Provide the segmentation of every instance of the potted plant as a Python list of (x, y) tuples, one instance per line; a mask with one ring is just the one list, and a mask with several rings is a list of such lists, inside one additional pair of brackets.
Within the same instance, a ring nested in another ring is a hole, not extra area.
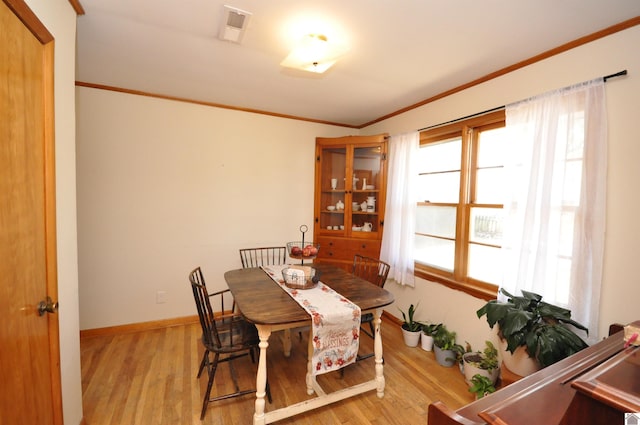
[(479, 399), (487, 395), (496, 391), (495, 387), (491, 380), (485, 376), (479, 374), (475, 374), (471, 379), (472, 384), (468, 390), (476, 394), (476, 399)]
[(437, 324), (431, 323), (422, 323), (421, 345), (422, 349), (426, 351), (432, 351), (434, 336), (442, 325), (441, 323)]
[(454, 349), (456, 345), (456, 333), (448, 330), (445, 325), (441, 325), (434, 336), (434, 353), (437, 361), (441, 366), (450, 367), (456, 363), (456, 353)]
[(497, 349), (491, 341), (485, 341), (485, 348), (482, 352), (478, 351), (472, 352), (468, 352), (463, 354), (464, 369), (465, 381), (470, 385), (473, 376), (478, 375), (486, 376), (494, 386), (500, 374), (498, 355)]
[(467, 353), (471, 353), (472, 349), (469, 343), (465, 341), (465, 346), (455, 343), (452, 349), (455, 355), (455, 360), (459, 367), (461, 373), (463, 374), (465, 373), (464, 368), (465, 365), (463, 360), (463, 356)]
[[(514, 354), (517, 349), (525, 350), (528, 357), (534, 359), (539, 368), (548, 366), (587, 347), (587, 345), (567, 324), (588, 333), (588, 328), (571, 319), (571, 311), (542, 301), (542, 296), (528, 291), (521, 291), (523, 296), (513, 296), (502, 288), (500, 292), (508, 297), (507, 301), (491, 300), (476, 312), (479, 318), (485, 315), (488, 323), (491, 328), (498, 324), (498, 333), (509, 354)], [(503, 360), (506, 367), (513, 372), (520, 375), (527, 375), (536, 370), (512, 363), (512, 357), (505, 353)]]
[(400, 310), (403, 318), (403, 322), (401, 326), (403, 334), (404, 341), (407, 346), (412, 347), (417, 346), (420, 336), (422, 328), (422, 324), (414, 319), (415, 312), (417, 308), (417, 304), (415, 307), (412, 303), (408, 308), (406, 315), (404, 311)]

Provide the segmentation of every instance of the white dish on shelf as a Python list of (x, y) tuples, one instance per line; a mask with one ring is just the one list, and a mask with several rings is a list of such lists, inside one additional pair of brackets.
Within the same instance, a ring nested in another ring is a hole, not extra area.
[(355, 211), (359, 211), (360, 209), (360, 205), (356, 204), (355, 204), (352, 207), (354, 212)]
[(369, 190), (375, 190), (375, 186), (373, 185), (366, 185), (366, 189)]
[(330, 206), (327, 206), (327, 210), (332, 211), (333, 211), (337, 208), (336, 207), (332, 205), (328, 205)]
[(361, 231), (362, 229), (362, 227), (360, 226), (353, 226), (352, 229), (352, 231)]

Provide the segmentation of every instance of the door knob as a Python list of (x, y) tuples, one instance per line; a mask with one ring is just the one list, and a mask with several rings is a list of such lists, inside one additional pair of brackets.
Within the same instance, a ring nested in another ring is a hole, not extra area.
[(54, 313), (57, 312), (58, 308), (58, 302), (53, 302), (53, 301), (48, 295), (46, 299), (47, 300), (40, 301), (39, 305), (38, 306), (38, 312), (39, 316), (43, 316), (46, 312), (50, 313)]

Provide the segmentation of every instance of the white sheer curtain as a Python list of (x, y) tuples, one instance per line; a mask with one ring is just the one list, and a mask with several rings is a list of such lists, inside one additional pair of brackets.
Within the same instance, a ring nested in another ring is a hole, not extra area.
[(391, 136), (389, 143), (389, 158), (384, 228), (380, 258), (391, 265), (389, 277), (398, 283), (404, 285), (414, 286), (414, 264), (413, 247), (414, 243), (416, 202), (415, 193), (415, 180), (417, 176), (417, 168), (415, 164), (419, 146), (419, 131)]
[(505, 274), (502, 286), (513, 295), (520, 295), (521, 288), (542, 295), (543, 300), (570, 309), (573, 319), (589, 328), (588, 343), (598, 341), (598, 320), (604, 244), (606, 194), (607, 130), (604, 82), (599, 79), (549, 93), (511, 105), (506, 107), (506, 124), (510, 149), (505, 158), (505, 181), (509, 183), (505, 204), (505, 227), (504, 234)]

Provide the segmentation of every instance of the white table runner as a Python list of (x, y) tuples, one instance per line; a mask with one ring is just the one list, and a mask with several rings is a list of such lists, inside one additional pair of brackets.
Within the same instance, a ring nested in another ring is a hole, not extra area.
[(272, 279), (309, 313), (312, 318), (312, 337), (314, 347), (312, 361), (314, 375), (326, 373), (355, 362), (358, 353), (361, 309), (356, 305), (320, 281), (315, 288), (301, 290), (289, 288), (285, 285), (281, 271), (289, 265), (273, 265), (261, 267)]

